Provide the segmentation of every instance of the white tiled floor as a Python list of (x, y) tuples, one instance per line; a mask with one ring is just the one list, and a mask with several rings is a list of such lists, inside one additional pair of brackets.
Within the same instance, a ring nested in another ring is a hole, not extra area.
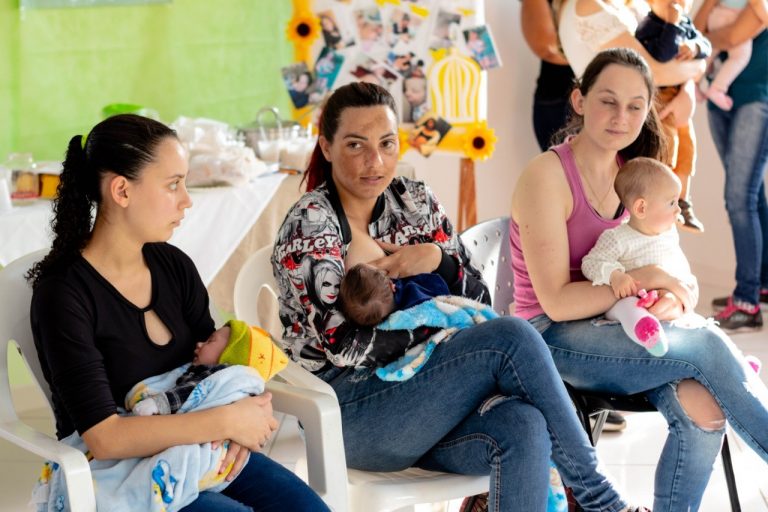
[[(651, 506), (654, 466), (665, 437), (666, 427), (660, 415), (651, 413), (628, 414), (628, 428), (622, 433), (605, 433), (598, 444), (598, 452), (608, 471), (624, 491), (627, 497), (637, 503)], [(0, 512), (24, 511), (31, 487), (41, 468), (41, 460), (1, 440), (0, 443)], [(737, 436), (729, 435), (742, 508), (746, 512), (768, 512), (768, 465), (751, 452)], [(278, 435), (281, 439), (279, 446), (272, 450), (271, 456), (291, 469), (295, 468), (303, 450), (294, 419), (288, 417)], [(721, 464), (718, 460), (703, 502), (701, 512), (721, 512), (729, 510), (728, 497)], [(744, 352), (759, 357), (767, 366), (762, 373), (762, 378), (768, 385), (768, 330), (758, 333), (736, 335), (733, 339)], [(52, 419), (42, 406), (27, 403), (23, 417), (31, 425), (52, 432)], [(426, 505), (417, 507), (418, 512), (457, 511), (458, 501), (442, 505)], [(708, 294), (703, 293), (700, 304), (709, 304), (713, 293), (724, 290), (709, 290)]]

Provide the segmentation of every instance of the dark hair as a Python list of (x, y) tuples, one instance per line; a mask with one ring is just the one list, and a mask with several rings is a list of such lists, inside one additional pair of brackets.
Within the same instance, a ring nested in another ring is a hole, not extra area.
[(679, 180), (675, 174), (669, 166), (655, 159), (646, 157), (638, 157), (628, 161), (620, 168), (614, 181), (614, 188), (622, 203), (628, 210), (631, 209), (631, 203), (637, 198), (646, 196), (656, 183), (658, 183), (660, 178), (665, 175), (671, 179)]
[[(337, 131), (342, 113), (347, 108), (382, 106), (388, 106), (395, 115), (397, 111), (394, 99), (386, 89), (378, 85), (364, 82), (353, 82), (337, 89), (324, 104), (318, 124), (319, 128), (319, 135), (324, 137), (327, 141), (332, 143)], [(324, 156), (318, 140), (313, 152), (303, 181), (307, 183), (306, 190), (311, 191), (326, 181), (326, 175), (331, 173), (331, 164)]]
[(121, 114), (109, 118), (94, 126), (86, 136), (76, 135), (70, 139), (56, 196), (53, 202), (54, 217), (51, 222), (54, 238), (50, 252), (29, 270), (26, 277), (35, 287), (48, 272), (65, 266), (73, 261), (83, 249), (91, 236), (93, 207), (99, 205), (102, 199), (100, 189), (103, 177), (109, 172), (133, 181), (139, 177), (144, 167), (155, 160), (157, 147), (165, 138), (177, 136), (174, 131), (158, 121), (132, 114)]
[(346, 317), (354, 323), (363, 326), (374, 326), (378, 324), (392, 312), (395, 306), (394, 295), (390, 280), (383, 271), (365, 264), (359, 264), (352, 267), (345, 275), (340, 288), (339, 297), (343, 311)]
[[(642, 77), (647, 87), (649, 95), (649, 111), (639, 135), (630, 145), (618, 152), (624, 161), (639, 156), (644, 156), (663, 160), (667, 159), (667, 145), (655, 105), (656, 89), (649, 66), (640, 54), (630, 48), (612, 48), (600, 52), (591, 60), (580, 79), (574, 79), (574, 90), (578, 88), (583, 96), (587, 95), (605, 68), (612, 64), (628, 67), (636, 70)], [(567, 136), (577, 134), (583, 127), (583, 117), (576, 113), (571, 104), (568, 123), (551, 138), (554, 143), (563, 141)]]

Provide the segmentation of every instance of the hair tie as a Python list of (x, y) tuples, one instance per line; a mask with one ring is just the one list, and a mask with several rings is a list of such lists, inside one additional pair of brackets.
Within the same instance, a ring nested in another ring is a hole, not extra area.
[(81, 136), (81, 145), (84, 152), (87, 142), (87, 137), (89, 136), (89, 132), (86, 132), (85, 134)]

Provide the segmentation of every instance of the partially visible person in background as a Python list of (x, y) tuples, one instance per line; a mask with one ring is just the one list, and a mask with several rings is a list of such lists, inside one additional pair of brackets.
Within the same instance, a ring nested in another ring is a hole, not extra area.
[[(750, 0), (750, 6), (742, 11), (733, 24), (705, 33), (715, 47), (727, 50), (748, 40), (752, 39), (752, 54), (748, 65), (726, 91), (733, 101), (732, 108), (727, 112), (710, 101), (708, 105), (709, 126), (715, 145), (725, 170), (725, 201), (733, 236), (736, 258), (736, 286), (731, 296), (713, 299), (713, 306), (718, 312), (715, 317), (726, 331), (760, 330), (763, 325), (760, 304), (768, 304), (768, 204), (765, 191), (764, 179), (768, 162), (768, 30), (768, 0)], [(695, 24), (700, 28), (705, 26), (714, 2), (707, 0), (694, 18)]]
[[(673, 59), (683, 60), (706, 59), (711, 53), (711, 44), (694, 26), (688, 15), (692, 5), (692, 0), (649, 0), (650, 13), (638, 24), (635, 36), (654, 59), (660, 62), (667, 62)], [(695, 215), (690, 195), (690, 183), (696, 169), (696, 140), (692, 118), (694, 109), (692, 107), (687, 118), (679, 119), (671, 112), (663, 118), (662, 122), (670, 152), (667, 162), (681, 181), (682, 187), (678, 203), (680, 210), (678, 221), (680, 227), (688, 231), (702, 233), (705, 227)], [(692, 79), (680, 84), (659, 87), (657, 91), (657, 108), (661, 110), (680, 93), (687, 94), (691, 104), (695, 106), (695, 86)]]
[(534, 96), (533, 109), (533, 123), (535, 135), (540, 148), (543, 152), (551, 145), (554, 134), (565, 125), (569, 110), (569, 96), (573, 83), (574, 75), (560, 47), (556, 22), (561, 0), (521, 0), (521, 24), (524, 37), (529, 47), (541, 61), (540, 71)]
[[(708, 85), (705, 94), (708, 99), (722, 110), (729, 111), (733, 106), (733, 100), (727, 93), (728, 88), (749, 63), (752, 50), (752, 40), (747, 40), (726, 50), (729, 57), (716, 72), (713, 79)], [(714, 31), (732, 24), (737, 19), (739, 14), (747, 5), (747, 0), (705, 0), (705, 4), (701, 9), (709, 11), (706, 21), (705, 29)]]

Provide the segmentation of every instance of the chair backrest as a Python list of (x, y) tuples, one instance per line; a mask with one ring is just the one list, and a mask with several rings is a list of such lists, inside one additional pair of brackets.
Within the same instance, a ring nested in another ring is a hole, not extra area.
[[(4, 387), (9, 391), (7, 350), (9, 343), (13, 339), (21, 354), (25, 363), (49, 404), (51, 406), (51, 392), (44, 378), (33, 340), (30, 322), (30, 308), (32, 293), (31, 285), (25, 279), (25, 274), (34, 263), (44, 257), (49, 249), (45, 249), (24, 256), (15, 260), (0, 270), (0, 375), (4, 374), (0, 381), (0, 386)], [(0, 407), (12, 409), (12, 404), (1, 404)]]
[[(250, 324), (260, 326), (269, 332), (276, 339), (280, 339), (282, 335), (282, 328), (279, 317), (278, 297), (277, 293), (278, 287), (272, 272), (270, 258), (274, 247), (270, 245), (258, 250), (251, 255), (242, 266), (235, 281), (234, 290), (234, 311), (236, 318)], [(278, 376), (289, 384), (327, 394), (336, 397), (335, 393), (332, 387), (293, 361), (289, 361), (288, 365)]]
[(472, 265), (479, 270), (490, 291), (493, 309), (500, 315), (509, 315), (509, 307), (514, 301), (514, 284), (511, 263), (511, 251), (509, 237), (509, 217), (504, 216), (482, 222), (468, 228), (458, 236), (470, 252)]

